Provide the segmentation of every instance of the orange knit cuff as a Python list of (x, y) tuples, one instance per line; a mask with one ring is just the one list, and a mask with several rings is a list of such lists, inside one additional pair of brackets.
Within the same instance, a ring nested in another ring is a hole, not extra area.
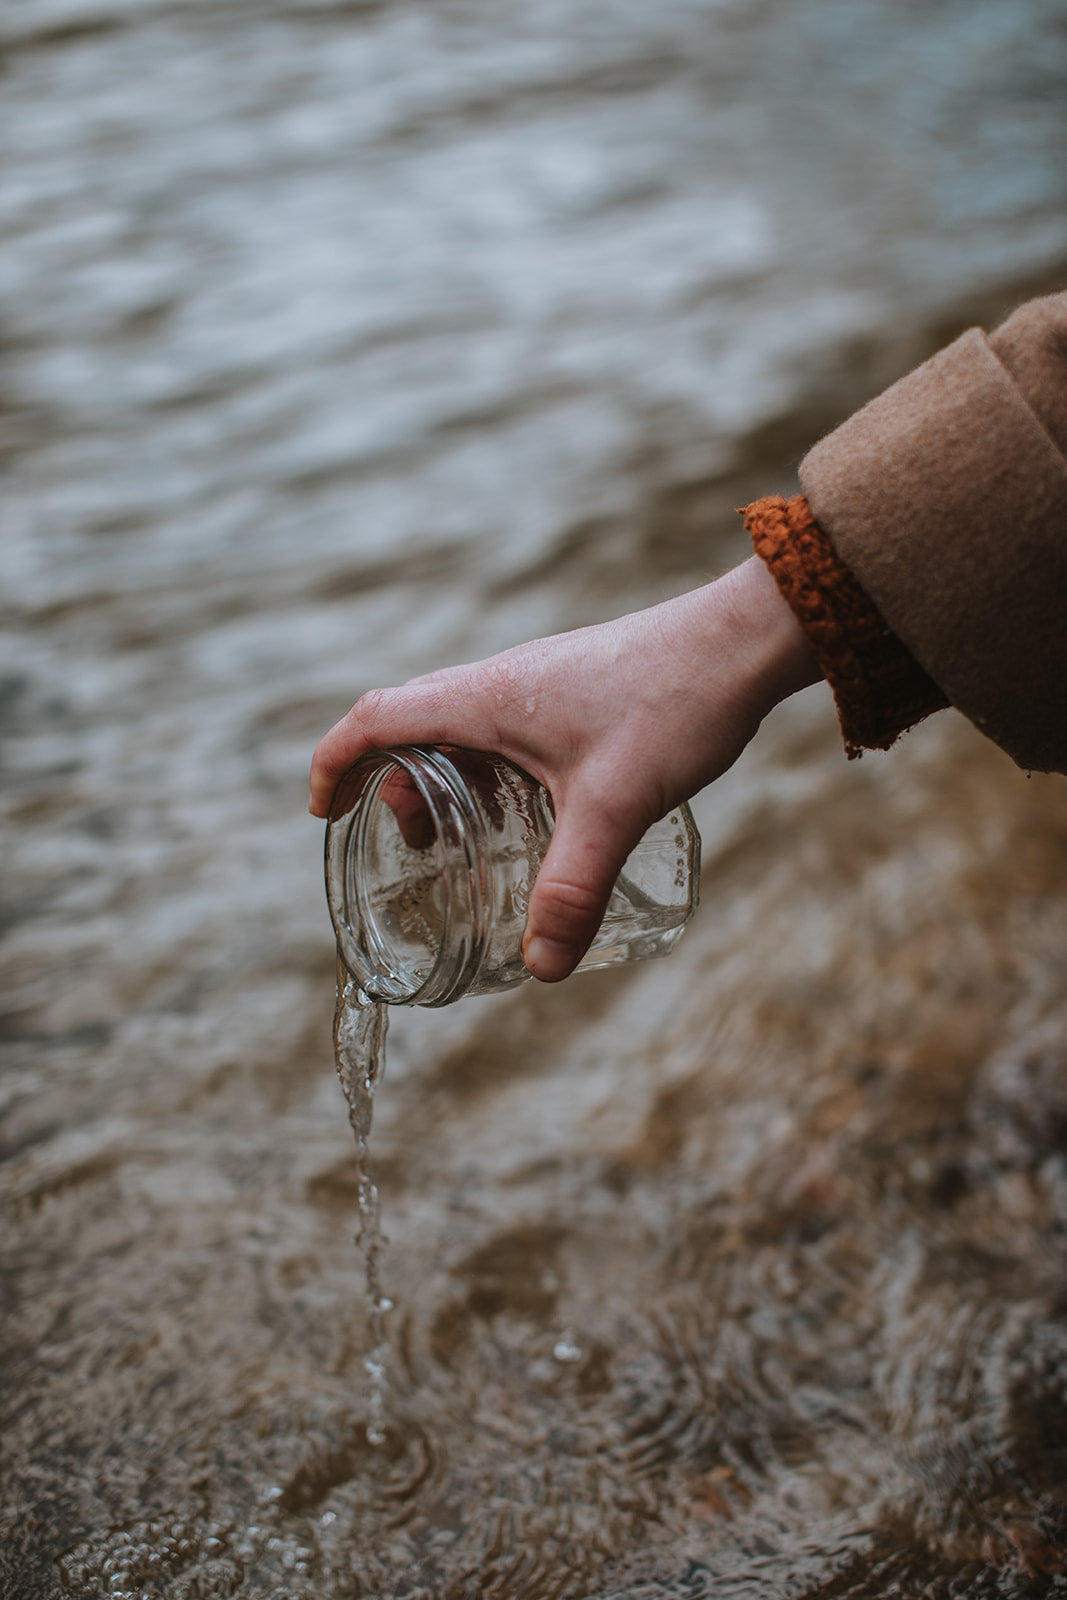
[(792, 610), (833, 693), (848, 758), (859, 758), (864, 748), (888, 749), (903, 731), (949, 703), (940, 689), (884, 622), (876, 608), (816, 522), (803, 495), (788, 501), (777, 495), (756, 501), (742, 511), (757, 554), (763, 559)]

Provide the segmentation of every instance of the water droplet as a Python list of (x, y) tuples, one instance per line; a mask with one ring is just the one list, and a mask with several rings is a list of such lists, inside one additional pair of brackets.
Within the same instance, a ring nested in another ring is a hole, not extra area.
[(564, 1363), (574, 1363), (581, 1359), (583, 1353), (581, 1347), (574, 1343), (569, 1338), (565, 1337), (557, 1341), (553, 1349), (553, 1355), (557, 1361)]

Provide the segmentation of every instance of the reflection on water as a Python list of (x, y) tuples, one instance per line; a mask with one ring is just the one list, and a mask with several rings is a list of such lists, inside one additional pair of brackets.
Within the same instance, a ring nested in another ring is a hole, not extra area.
[(1056, 0), (669, 0), (542, 4), (34, 0), (0, 16), (6, 68), (0, 106), (0, 441), (5, 469), (0, 708), (5, 735), (4, 1267), (1, 1590), (19, 1600), (83, 1597), (554, 1597), (1008, 1595), (1058, 1593), (1067, 1581), (1067, 1335), (1061, 1248), (1067, 1217), (1067, 861), (1062, 780), (1026, 778), (948, 715), (884, 758), (846, 765), (820, 692), (782, 708), (737, 770), (698, 805), (706, 855), (701, 912), (670, 961), (395, 1018), (370, 1155), (389, 1237), (390, 1389), (381, 1448), (366, 1439), (366, 1307), (350, 1239), (358, 1182), (329, 1047), (334, 955), (303, 782), (313, 740), (364, 687), (662, 596), (741, 554), (734, 505), (792, 482), (796, 457), (826, 425), (957, 328), (1067, 277), (1066, 33)]

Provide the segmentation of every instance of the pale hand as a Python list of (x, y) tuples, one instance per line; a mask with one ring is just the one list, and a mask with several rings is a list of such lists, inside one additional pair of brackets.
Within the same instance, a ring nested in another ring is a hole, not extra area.
[(763, 563), (754, 557), (722, 578), (678, 598), (607, 623), (525, 644), (478, 663), (453, 667), (364, 695), (316, 747), (311, 772), (311, 812), (324, 818), (340, 776), (366, 751), (404, 744), (447, 744), (500, 753), (536, 777), (551, 793), (557, 820), (552, 840), (530, 899), (523, 949), (526, 965), (537, 978), (553, 982), (569, 975), (593, 940), (624, 859), (650, 825), (731, 767), (774, 704), (821, 676), (801, 632)]

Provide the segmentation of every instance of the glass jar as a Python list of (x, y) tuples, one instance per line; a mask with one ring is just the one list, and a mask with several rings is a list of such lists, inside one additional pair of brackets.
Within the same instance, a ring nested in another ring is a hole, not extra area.
[[(401, 747), (364, 756), (341, 779), (330, 810), (325, 853), (327, 894), (341, 959), (369, 999), (438, 1007), (465, 995), (502, 991), (530, 978), (520, 954), (529, 896), (552, 834), (553, 816), (549, 793), (529, 775), (499, 756), (448, 747)], [(668, 954), (697, 904), (700, 840), (689, 809), (684, 803), (649, 830), (627, 859), (594, 942), (580, 964), (590, 969)]]

